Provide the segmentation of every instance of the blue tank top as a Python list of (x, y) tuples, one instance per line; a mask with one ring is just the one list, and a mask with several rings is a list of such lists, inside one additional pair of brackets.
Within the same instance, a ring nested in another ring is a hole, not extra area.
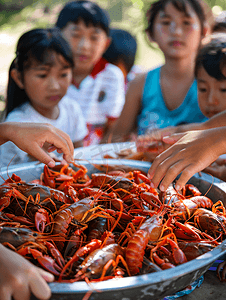
[(207, 120), (207, 119), (202, 113), (199, 108), (198, 104), (197, 83), (195, 79), (192, 84), (182, 104), (177, 108), (171, 111), (166, 107), (163, 97), (160, 84), (160, 73), (161, 67), (155, 69), (148, 72), (146, 78), (144, 86), (142, 101), (142, 106), (141, 111), (137, 118), (138, 132), (139, 135), (144, 134), (148, 130), (160, 128), (164, 128), (170, 126), (176, 126), (182, 124), (203, 122)]

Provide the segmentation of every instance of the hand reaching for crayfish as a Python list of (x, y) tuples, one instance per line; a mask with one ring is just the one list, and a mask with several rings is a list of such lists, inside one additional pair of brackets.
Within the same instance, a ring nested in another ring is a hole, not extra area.
[(53, 275), (37, 267), (32, 264), (27, 260), (18, 254), (0, 244), (0, 289), (1, 291), (0, 296), (0, 300), (8, 300), (12, 298), (15, 300), (29, 300), (32, 292), (38, 299), (49, 299), (51, 295), (51, 291), (47, 283), (55, 280)]
[(43, 148), (44, 144), (48, 143), (49, 145), (47, 151), (50, 152), (57, 150), (58, 153), (63, 153), (63, 158), (69, 163), (73, 161), (73, 153), (74, 149), (73, 144), (70, 138), (67, 134), (60, 130), (49, 124), (31, 123), (24, 123), (9, 122), (0, 124), (0, 145), (8, 141), (12, 141), (15, 145), (35, 158), (51, 167), (55, 166), (55, 161)]
[(181, 172), (180, 178), (177, 180), (175, 188), (179, 191), (185, 184), (195, 173), (200, 171), (207, 167), (221, 155), (221, 154), (226, 153), (226, 139), (224, 138), (226, 135), (226, 127), (220, 127), (199, 131), (191, 131), (186, 133), (173, 135), (170, 137), (164, 137), (163, 140), (168, 143), (170, 142), (174, 144), (164, 152), (157, 156), (149, 170), (148, 175), (152, 182), (153, 187), (157, 187), (161, 181), (160, 188), (163, 192)]

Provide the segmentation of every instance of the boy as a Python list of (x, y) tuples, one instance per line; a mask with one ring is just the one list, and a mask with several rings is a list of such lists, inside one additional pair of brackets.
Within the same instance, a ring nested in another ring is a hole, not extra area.
[(129, 32), (121, 29), (112, 28), (110, 31), (110, 36), (112, 41), (109, 47), (103, 56), (108, 62), (119, 67), (123, 73), (125, 80), (125, 84), (127, 88), (128, 82), (134, 79), (138, 73), (141, 73), (141, 69), (137, 66), (134, 65), (137, 49), (137, 45), (136, 38), (132, 36)]
[(84, 142), (84, 146), (99, 143), (103, 137), (105, 132), (111, 127), (120, 114), (123, 107), (125, 98), (124, 81), (122, 72), (119, 68), (107, 62), (102, 56), (112, 41), (109, 37), (109, 19), (105, 12), (95, 3), (88, 1), (73, 1), (66, 4), (59, 15), (56, 25), (61, 30), (72, 49), (74, 62), (75, 66), (73, 72), (73, 79), (66, 95), (79, 103), (87, 123), (89, 133)]

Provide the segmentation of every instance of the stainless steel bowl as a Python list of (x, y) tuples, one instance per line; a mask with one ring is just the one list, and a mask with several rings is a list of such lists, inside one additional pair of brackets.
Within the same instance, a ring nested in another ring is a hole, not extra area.
[[(226, 253), (226, 241), (213, 250), (201, 256), (196, 259), (174, 268), (155, 273), (105, 281), (97, 283), (92, 283), (92, 287), (83, 282), (67, 283), (50, 283), (52, 294), (51, 300), (70, 300), (74, 299), (78, 300), (82, 299), (88, 291), (93, 291), (89, 299), (92, 300), (96, 299), (100, 300), (104, 299), (119, 300), (139, 300), (143, 299), (152, 300), (156, 300), (175, 293), (183, 289), (192, 283), (207, 271), (214, 261)], [(28, 163), (26, 164), (17, 165), (7, 168), (2, 168), (1, 175), (6, 179), (14, 173), (27, 182), (38, 178), (43, 170), (43, 164), (37, 165), (34, 163)], [(207, 181), (203, 180), (197, 176), (193, 176), (189, 182), (197, 186), (203, 194), (205, 194), (215, 202), (221, 200), (226, 206), (226, 193), (218, 187)], [(150, 166), (149, 162), (143, 162), (124, 160), (93, 160), (91, 165), (86, 161), (79, 162), (88, 168), (90, 174), (98, 171), (94, 168), (93, 164), (102, 164), (105, 162), (110, 166), (115, 165), (130, 166), (147, 172)], [(214, 179), (210, 176), (210, 181)], [(0, 183), (4, 183), (1, 178)]]

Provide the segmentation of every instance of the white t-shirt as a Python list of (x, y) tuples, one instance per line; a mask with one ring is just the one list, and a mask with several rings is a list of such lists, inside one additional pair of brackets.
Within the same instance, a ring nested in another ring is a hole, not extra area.
[[(67, 91), (67, 95), (70, 99), (74, 99), (80, 106), (88, 127), (92, 132), (96, 127), (100, 133), (102, 128), (106, 124), (109, 118), (117, 118), (120, 116), (125, 100), (125, 84), (123, 74), (121, 70), (118, 67), (108, 63), (106, 63), (103, 69), (98, 72), (94, 75), (89, 75), (83, 80), (78, 88), (73, 84), (70, 85)], [(98, 137), (95, 141), (95, 143), (98, 143)], [(101, 139), (101, 133), (100, 136)]]
[[(24, 103), (19, 107), (13, 110), (6, 118), (5, 122), (27, 122), (44, 123), (48, 123), (63, 131), (68, 134), (73, 142), (83, 140), (88, 133), (84, 117), (83, 117), (80, 106), (77, 103), (66, 96), (64, 96), (59, 103), (59, 108), (60, 112), (59, 117), (55, 120), (50, 119), (45, 117), (40, 114), (31, 106), (29, 102)], [(13, 158), (12, 164), (22, 163), (26, 162), (31, 161), (27, 153), (18, 148), (15, 144), (11, 142), (7, 142), (1, 146), (1, 166), (7, 166)]]

